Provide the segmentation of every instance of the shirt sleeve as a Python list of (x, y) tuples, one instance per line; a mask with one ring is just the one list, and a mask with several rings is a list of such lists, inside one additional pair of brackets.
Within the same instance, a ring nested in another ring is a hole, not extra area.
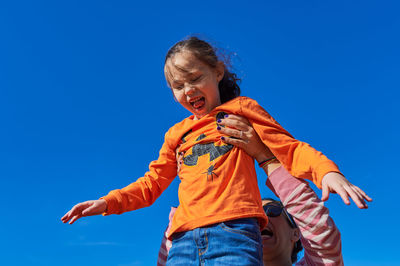
[(271, 173), (267, 180), (266, 184), (282, 202), (287, 210), (293, 217), (301, 232), (301, 241), (304, 248), (304, 257), (297, 265), (343, 265), (343, 261), (341, 249), (341, 238), (340, 233), (333, 220), (329, 215), (329, 211), (311, 188), (307, 182), (303, 180), (294, 178), (282, 166)]
[(296, 139), (290, 134), (280, 125), (255, 101), (249, 98), (243, 97), (240, 103), (241, 107), (241, 114), (249, 120), (253, 127), (264, 143), (291, 174), (296, 177), (310, 179), (321, 189), (323, 176), (329, 172), (340, 172), (335, 163), (330, 160), (324, 155), (307, 144)]
[(169, 224), (163, 236), (161, 245), (159, 251), (157, 263), (157, 266), (165, 266), (168, 257), (169, 251), (172, 246), (172, 241), (167, 238), (168, 235), (172, 224), (173, 215), (174, 215), (176, 209), (175, 207), (171, 207), (171, 210), (169, 216)]
[(168, 131), (165, 136), (165, 140), (159, 154), (159, 158), (155, 161), (151, 162), (149, 166), (149, 170), (143, 177), (139, 178), (136, 182), (132, 183), (124, 188), (111, 191), (107, 196), (102, 197), (107, 203), (107, 211), (102, 215), (116, 214), (120, 214), (127, 211), (130, 211), (149, 206), (153, 203), (169, 185), (177, 175), (176, 151), (170, 141), (170, 131)]

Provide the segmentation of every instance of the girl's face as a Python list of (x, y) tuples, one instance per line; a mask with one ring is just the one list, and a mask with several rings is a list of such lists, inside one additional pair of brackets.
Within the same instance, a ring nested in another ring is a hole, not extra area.
[(222, 79), (224, 74), (224, 66), (222, 62), (218, 62), (217, 67), (213, 68), (204, 63), (195, 57), (192, 53), (185, 51), (176, 54), (167, 61), (164, 69), (166, 78), (177, 101), (194, 115), (195, 119), (199, 119), (206, 115), (216, 107), (221, 104), (220, 99), (218, 84)]

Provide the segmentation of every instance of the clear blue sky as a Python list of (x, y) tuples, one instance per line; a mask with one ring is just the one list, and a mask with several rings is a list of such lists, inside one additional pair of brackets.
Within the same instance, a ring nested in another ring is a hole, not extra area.
[[(151, 207), (117, 216), (84, 218), (71, 226), (60, 223), (60, 217), (76, 203), (105, 195), (110, 190), (123, 187), (144, 174), (150, 161), (156, 159), (166, 130), (190, 114), (174, 101), (163, 77), (163, 60), (168, 48), (188, 34), (199, 33), (223, 48), (238, 55), (234, 60), (237, 72), (242, 79), (242, 94), (254, 98), (279, 122), (297, 138), (309, 143), (335, 161), (350, 180), (367, 191), (375, 199), (368, 210), (358, 210), (355, 205), (345, 206), (337, 196), (332, 196), (327, 205), (342, 234), (343, 254), (346, 265), (398, 265), (399, 214), (396, 201), (400, 183), (398, 176), (399, 145), (398, 132), (400, 126), (398, 106), (400, 83), (400, 7), (397, 1), (247, 1), (163, 1), (138, 4), (134, 1), (16, 1), (0, 2), (0, 185), (1, 189), (0, 250), (0, 265), (155, 265), (162, 234), (168, 222), (169, 206), (178, 204), (176, 180)], [(264, 197), (272, 194), (264, 185), (266, 176), (259, 171), (260, 189)]]

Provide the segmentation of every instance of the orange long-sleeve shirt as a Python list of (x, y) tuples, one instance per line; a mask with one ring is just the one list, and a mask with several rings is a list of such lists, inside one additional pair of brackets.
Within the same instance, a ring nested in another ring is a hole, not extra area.
[[(109, 206), (105, 215), (122, 213), (151, 205), (156, 199), (168, 186), (178, 173), (181, 182), (178, 190), (180, 204), (175, 213), (170, 232), (170, 236), (175, 232), (191, 230), (195, 228), (219, 222), (248, 217), (258, 217), (261, 229), (266, 225), (267, 220), (262, 207), (253, 158), (239, 148), (223, 143), (220, 139), (221, 135), (217, 129), (217, 119), (223, 117), (224, 113), (246, 116), (262, 140), (291, 174), (298, 177), (312, 179), (320, 188), (323, 175), (331, 171), (340, 172), (335, 164), (309, 145), (295, 139), (286, 131), (255, 101), (246, 97), (238, 97), (217, 107), (205, 116), (198, 120), (193, 120), (193, 115), (175, 125), (166, 133), (164, 142), (157, 160), (150, 163), (149, 171), (135, 182), (120, 190), (113, 190), (104, 198)], [(183, 162), (179, 174), (177, 171), (176, 152), (184, 152)]]

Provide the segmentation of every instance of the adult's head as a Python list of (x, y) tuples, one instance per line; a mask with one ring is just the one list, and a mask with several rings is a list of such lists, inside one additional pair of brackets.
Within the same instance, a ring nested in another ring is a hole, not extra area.
[(269, 222), (266, 228), (262, 231), (263, 255), (264, 265), (290, 265), (297, 261), (297, 254), (303, 249), (300, 240), (300, 231), (290, 214), (286, 211), (281, 202), (267, 198), (262, 200), (263, 207), (269, 219)]
[[(224, 59), (219, 59), (217, 55), (217, 49), (205, 41), (193, 36), (187, 38), (180, 41), (170, 48), (166, 55), (165, 60), (165, 72), (168, 85), (171, 87), (170, 78), (170, 74), (169, 69), (171, 68), (166, 67), (176, 55), (188, 52), (203, 63), (212, 69), (217, 70), (221, 65), (223, 70), (223, 75), (222, 79), (218, 83), (218, 87), (219, 91), (220, 101), (222, 104), (240, 95), (240, 88), (238, 84), (240, 80), (235, 73), (232, 73), (229, 69), (227, 60), (229, 60), (227, 56), (224, 56)], [(185, 68), (180, 70), (185, 71)]]

